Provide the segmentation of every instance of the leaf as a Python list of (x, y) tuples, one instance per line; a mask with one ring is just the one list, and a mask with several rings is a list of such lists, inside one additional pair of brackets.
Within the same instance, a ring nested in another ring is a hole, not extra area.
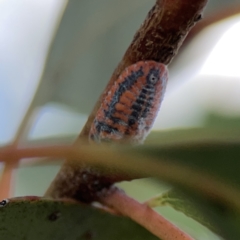
[[(100, 1), (96, 0), (92, 1), (83, 1), (74, 0), (68, 1), (50, 50), (40, 85), (35, 100), (36, 105), (41, 105), (51, 101), (60, 102), (72, 107), (83, 113), (89, 113), (108, 80), (119, 59), (123, 53), (134, 34), (136, 28), (140, 25), (152, 4), (151, 2), (144, 0), (125, 1), (111, 0)], [(121, 37), (121, 44), (115, 43)], [(129, 24), (124, 24), (127, 22), (132, 22)], [(124, 29), (120, 28), (124, 25)]]
[(24, 239), (27, 240), (62, 240), (74, 240), (78, 239), (87, 240), (99, 240), (114, 239), (118, 240), (123, 239), (134, 239), (138, 240), (145, 239), (158, 239), (143, 228), (127, 218), (112, 215), (108, 213), (90, 206), (72, 202), (62, 201), (55, 201), (43, 199), (36, 197), (18, 198), (10, 199), (9, 203), (4, 207), (0, 208), (0, 233), (1, 239), (14, 240)]
[(182, 129), (172, 130), (152, 131), (149, 135), (145, 142), (146, 145), (164, 146), (165, 147), (169, 146), (170, 147), (178, 145), (186, 145), (190, 143), (193, 144), (201, 144), (214, 142), (217, 143), (236, 142), (240, 140), (240, 128), (230, 128), (214, 127), (216, 128), (208, 127), (203, 128), (194, 128)]
[(181, 212), (185, 214), (187, 216), (191, 218), (205, 226), (214, 232), (218, 233), (218, 235), (220, 231), (216, 229), (216, 226), (214, 226), (214, 223), (210, 221), (208, 217), (200, 210), (198, 204), (197, 204), (195, 199), (181, 191), (174, 189), (172, 189), (168, 191), (145, 202), (150, 207), (154, 208), (162, 206), (170, 206), (176, 210)]

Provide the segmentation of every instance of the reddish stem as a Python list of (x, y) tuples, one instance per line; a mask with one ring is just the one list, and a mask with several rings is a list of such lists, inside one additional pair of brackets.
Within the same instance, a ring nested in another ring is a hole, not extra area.
[(4, 167), (3, 172), (1, 176), (0, 183), (0, 199), (9, 198), (12, 194), (11, 195), (12, 188), (12, 184), (13, 180), (14, 172), (18, 165), (18, 161), (12, 162), (14, 161), (9, 161), (11, 162), (6, 162)]
[(108, 195), (100, 198), (100, 202), (109, 207), (120, 213), (120, 214), (128, 217), (142, 226), (161, 239), (166, 240), (174, 240), (172, 239), (181, 240), (192, 240), (194, 239), (182, 231), (177, 227), (156, 212), (145, 204), (142, 204), (131, 198), (120, 191), (117, 190)]

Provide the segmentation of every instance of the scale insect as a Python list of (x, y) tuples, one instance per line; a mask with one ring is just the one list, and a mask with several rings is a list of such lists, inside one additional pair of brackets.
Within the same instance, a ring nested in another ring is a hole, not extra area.
[(107, 141), (140, 144), (143, 142), (152, 126), (159, 110), (166, 88), (168, 77), (167, 67), (163, 64), (153, 61), (141, 61), (126, 68), (119, 77), (112, 87), (111, 87), (101, 105), (91, 126), (89, 136), (90, 141), (98, 142)]

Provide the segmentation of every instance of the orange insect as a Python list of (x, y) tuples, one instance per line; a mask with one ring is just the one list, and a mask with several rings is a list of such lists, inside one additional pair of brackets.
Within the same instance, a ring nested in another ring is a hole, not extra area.
[(128, 142), (135, 144), (142, 143), (146, 137), (153, 124), (161, 104), (165, 91), (168, 78), (168, 74), (167, 67), (163, 64), (152, 61), (141, 61), (126, 68), (119, 77), (112, 87), (111, 87), (101, 105), (100, 109), (97, 111), (96, 116), (90, 130), (89, 137), (90, 141), (99, 142), (103, 141)]

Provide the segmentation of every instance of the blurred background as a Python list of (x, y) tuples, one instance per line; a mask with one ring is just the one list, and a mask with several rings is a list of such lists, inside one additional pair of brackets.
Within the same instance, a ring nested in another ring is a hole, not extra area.
[[(14, 142), (21, 144), (42, 144), (64, 142), (73, 142), (80, 132), (90, 112), (132, 39), (134, 34), (141, 24), (155, 1), (151, 0), (81, 0), (44, 0), (40, 1), (22, 0), (0, 0), (0, 140), (0, 144), (4, 145)], [(211, 124), (220, 126), (226, 122), (230, 123), (240, 117), (240, 14), (240, 5), (239, 0), (210, 0), (204, 14), (202, 22), (189, 36), (181, 50), (169, 67), (170, 80), (161, 109), (154, 125), (154, 130), (164, 130), (197, 127), (201, 127)], [(58, 170), (60, 166), (34, 166), (17, 169), (16, 182), (13, 195), (42, 195)], [(206, 235), (201, 231), (202, 239), (215, 239), (214, 236)], [(154, 183), (149, 183), (154, 189)]]

